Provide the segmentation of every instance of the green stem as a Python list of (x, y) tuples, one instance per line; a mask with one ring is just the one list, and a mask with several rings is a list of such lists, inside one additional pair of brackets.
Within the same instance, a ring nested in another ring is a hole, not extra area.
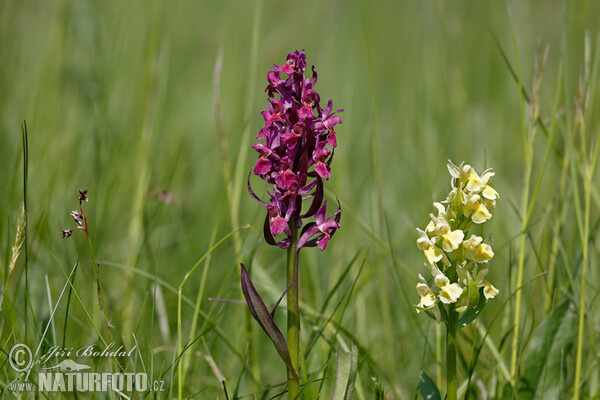
[(457, 400), (457, 388), (456, 369), (457, 365), (456, 358), (456, 340), (458, 328), (457, 319), (457, 314), (454, 309), (454, 305), (449, 305), (448, 310), (447, 335), (446, 361), (447, 375), (447, 400)]
[(574, 388), (574, 392), (573, 399), (580, 399), (580, 385), (582, 365), (584, 332), (585, 314), (585, 296), (587, 280), (588, 246), (590, 210), (591, 177), (592, 173), (586, 169), (586, 175), (584, 185), (585, 208), (584, 211), (584, 233), (582, 237), (582, 273), (580, 293), (577, 344), (575, 377)]
[(100, 311), (103, 321), (107, 330), (107, 337), (110, 343), (111, 339), (110, 324), (107, 313), (104, 299), (103, 294), (101, 287), (100, 274), (100, 266), (96, 259), (95, 253), (92, 244), (91, 239), (89, 234), (87, 218), (80, 202), (80, 211), (84, 221), (84, 230), (86, 234), (92, 258), (94, 265), (94, 269), (96, 277), (97, 287), (97, 295), (99, 303)]
[(288, 250), (287, 275), (287, 284), (290, 288), (287, 293), (288, 312), (287, 317), (287, 340), (289, 351), (293, 366), (295, 370), (288, 368), (287, 372), (288, 388), (288, 399), (296, 399), (299, 393), (299, 378), (298, 374), (299, 358), (300, 326), (299, 315), (299, 292), (298, 269), (298, 260), (299, 250), (296, 243), (298, 243), (295, 217), (290, 220), (290, 226), (292, 226), (292, 241)]

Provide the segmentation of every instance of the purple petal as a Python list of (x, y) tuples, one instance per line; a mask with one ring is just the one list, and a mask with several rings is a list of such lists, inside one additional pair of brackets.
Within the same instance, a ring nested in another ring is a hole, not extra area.
[(326, 214), (327, 201), (325, 201), (322, 206), (323, 207), (320, 207), (316, 213), (315, 217), (315, 221), (317, 225), (319, 225), (323, 224), (326, 220), (325, 216)]
[(327, 141), (328, 145), (332, 148), (335, 148), (337, 145), (337, 141), (336, 136), (333, 130), (331, 130), (327, 139)]
[(328, 180), (331, 174), (327, 165), (322, 162), (318, 161), (314, 168), (318, 175), (327, 180)]
[(253, 173), (257, 175), (264, 175), (268, 173), (270, 171), (271, 167), (271, 162), (267, 159), (263, 157), (259, 157), (255, 166), (253, 170)]
[(316, 234), (322, 233), (319, 230), (318, 226), (313, 222), (308, 224), (307, 225), (304, 229), (302, 234), (298, 242), (298, 249), (303, 248), (301, 247), (306, 247), (306, 243)]
[(273, 235), (273, 236), (277, 236), (279, 234), (284, 232), (289, 231), (289, 229), (287, 221), (280, 215), (270, 219), (270, 229)]
[(321, 239), (317, 241), (317, 245), (322, 252), (326, 247), (328, 243), (330, 236), (328, 233), (325, 233)]
[(291, 243), (291, 239), (289, 237), (281, 241), (277, 242), (273, 236), (270, 229), (269, 220), (269, 215), (267, 214), (264, 224), (263, 229), (263, 235), (267, 243), (274, 246), (277, 246), (283, 249), (287, 249)]

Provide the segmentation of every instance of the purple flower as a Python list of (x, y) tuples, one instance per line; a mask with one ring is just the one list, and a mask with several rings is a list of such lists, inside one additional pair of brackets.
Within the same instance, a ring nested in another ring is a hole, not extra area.
[[(339, 225), (341, 209), (326, 218), (326, 202), (323, 204), (323, 180), (328, 180), (331, 175), (331, 164), (337, 142), (334, 130), (335, 125), (342, 123), (342, 119), (336, 114), (344, 110), (332, 111), (333, 104), (331, 99), (323, 110), (320, 106), (320, 95), (312, 89), (317, 82), (317, 74), (313, 65), (311, 78), (305, 77), (306, 59), (304, 51), (295, 51), (287, 56), (286, 63), (267, 73), (268, 85), (265, 90), (269, 98), (269, 107), (261, 113), (266, 124), (259, 131), (257, 139), (265, 141), (255, 143), (253, 148), (260, 154), (252, 172), (273, 186), (273, 192), (268, 192), (271, 199), (269, 203), (260, 200), (254, 193), (248, 180), (248, 186), (251, 196), (267, 208), (264, 230), (265, 239), (270, 244), (285, 248), (289, 247), (293, 236), (302, 226), (305, 218), (315, 217), (315, 222), (308, 223), (303, 230), (298, 243), (298, 248), (316, 246), (323, 250)], [(306, 212), (301, 214), (302, 204), (305, 200), (311, 202)], [(287, 235), (285, 239), (277, 241), (274, 237), (281, 234)]]
[[(324, 250), (331, 236), (335, 233), (336, 229), (340, 227), (339, 222), (341, 214), (340, 208), (339, 210), (327, 218), (325, 218), (326, 212), (326, 200), (322, 206), (315, 215), (315, 222), (312, 222), (306, 225), (299, 240), (298, 245), (299, 248), (304, 246), (317, 245), (322, 250)], [(319, 235), (317, 237), (313, 238), (315, 235)]]

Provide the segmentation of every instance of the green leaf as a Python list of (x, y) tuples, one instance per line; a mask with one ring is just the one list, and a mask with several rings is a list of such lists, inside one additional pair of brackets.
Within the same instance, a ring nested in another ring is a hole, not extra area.
[(279, 355), (290, 371), (297, 373), (293, 366), (287, 343), (282, 333), (277, 326), (270, 311), (268, 309), (253, 285), (244, 264), (241, 264), (241, 282), (242, 290), (251, 314), (263, 329), (273, 343)]
[(574, 342), (577, 325), (577, 318), (574, 305), (570, 301), (565, 301), (554, 309), (535, 330), (524, 361), (524, 373), (520, 381), (519, 394), (519, 399), (529, 399), (558, 398), (562, 384), (561, 373), (564, 360), (567, 356)]
[(467, 273), (468, 281), (468, 289), (469, 301), (468, 308), (471, 309), (476, 309), (479, 305), (480, 295), (478, 287), (477, 289), (477, 284), (473, 278), (472, 279), (471, 274)]
[(473, 308), (470, 308), (459, 318), (458, 323), (459, 327), (467, 324), (474, 320), (481, 312), (484, 308), (487, 303), (487, 300), (483, 294), (483, 288), (480, 288), (479, 298), (478, 300), (477, 307)]
[(421, 371), (419, 377), (419, 387), (422, 395), (425, 400), (441, 400), (441, 396), (439, 391), (434, 381), (423, 371)]
[(358, 350), (356, 345), (352, 343), (350, 352), (346, 352), (338, 348), (336, 383), (333, 399), (336, 400), (349, 400), (352, 398), (358, 367)]

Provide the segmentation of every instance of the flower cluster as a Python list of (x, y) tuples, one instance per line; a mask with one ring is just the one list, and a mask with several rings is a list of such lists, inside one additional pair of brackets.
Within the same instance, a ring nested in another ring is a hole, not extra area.
[(417, 228), (418, 236), (417, 247), (423, 251), (433, 278), (433, 285), (430, 286), (425, 278), (419, 274), (420, 281), (417, 285), (417, 290), (420, 296), (420, 303), (415, 306), (418, 312), (431, 309), (439, 321), (438, 301), (444, 304), (457, 304), (457, 311), (462, 312), (477, 305), (479, 299), (478, 290), (483, 287), (483, 294), (486, 299), (494, 298), (499, 292), (494, 286), (484, 279), (488, 271), (487, 265), (494, 255), (491, 245), (481, 237), (474, 234), (467, 236), (470, 227), (484, 223), (492, 217), (491, 212), (494, 208), (499, 195), (489, 184), (494, 174), (489, 168), (480, 175), (469, 165), (463, 163), (457, 167), (449, 160), (448, 167), (451, 177), (452, 189), (445, 201), (433, 203), (437, 213), (430, 215), (430, 221), (424, 230)]
[[(269, 84), (265, 89), (269, 97), (269, 108), (261, 112), (266, 124), (259, 131), (257, 138), (265, 141), (255, 143), (253, 147), (260, 155), (252, 172), (273, 186), (272, 192), (267, 191), (271, 201), (265, 202), (256, 197), (248, 181), (249, 194), (268, 209), (263, 232), (267, 243), (288, 249), (296, 231), (303, 225), (302, 219), (314, 216), (315, 221), (305, 225), (298, 242), (298, 248), (316, 246), (323, 250), (339, 225), (341, 209), (326, 218), (326, 204), (323, 200), (323, 180), (328, 180), (331, 174), (331, 164), (337, 141), (333, 127), (343, 121), (335, 114), (344, 110), (333, 111), (332, 100), (329, 100), (325, 108), (321, 108), (319, 94), (313, 90), (317, 77), (316, 69), (312, 66), (312, 78), (305, 78), (306, 58), (304, 51), (296, 51), (287, 55), (287, 62), (267, 74)], [(302, 214), (302, 201), (312, 199), (306, 211)], [(275, 237), (281, 234), (286, 235), (284, 239), (277, 241)]]

